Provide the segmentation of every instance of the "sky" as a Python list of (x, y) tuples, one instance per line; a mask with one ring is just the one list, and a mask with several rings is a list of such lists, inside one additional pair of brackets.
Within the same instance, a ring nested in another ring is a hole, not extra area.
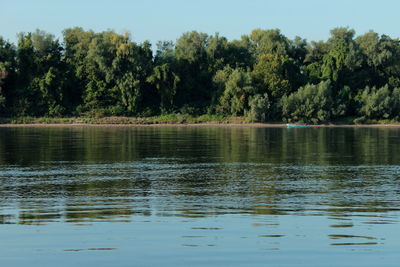
[(244, 34), (248, 34), (254, 29), (280, 29), (284, 35), (292, 39), (296, 36), (316, 41), (329, 39), (329, 31), (336, 27), (343, 26), (352, 28), (356, 30), (357, 35), (373, 30), (381, 34), (387, 34), (394, 38), (400, 37), (399, 17), (400, 1), (396, 0), (248, 0), (95, 0), (0, 0), (0, 36), (12, 42), (16, 42), (17, 33), (34, 31), (40, 29), (53, 34), (57, 37), (61, 37), (63, 29), (78, 26), (88, 30), (101, 31), (111, 29), (121, 33), (129, 31), (134, 41), (141, 42), (148, 40), (153, 44), (160, 40), (175, 40), (185, 32), (195, 30), (209, 34), (219, 33), (230, 40), (239, 39)]

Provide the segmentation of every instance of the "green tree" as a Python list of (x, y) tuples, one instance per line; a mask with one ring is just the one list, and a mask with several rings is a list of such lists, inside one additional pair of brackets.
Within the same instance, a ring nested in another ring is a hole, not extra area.
[(399, 80), (400, 70), (400, 48), (399, 41), (391, 38), (385, 35), (380, 36), (376, 33), (371, 31), (354, 39), (360, 48), (363, 58), (363, 63), (362, 70), (365, 74), (362, 80), (363, 82), (362, 87), (368, 86), (366, 85), (381, 87), (387, 84), (394, 87), (400, 86)]
[(289, 56), (290, 50), (291, 45), (289, 39), (282, 34), (281, 34), (280, 30), (276, 29), (266, 30), (256, 29), (251, 32), (250, 37), (250, 48), (257, 57), (261, 56), (265, 54), (274, 54), (282, 56)]
[(283, 96), (281, 100), (283, 119), (289, 122), (295, 122), (318, 123), (330, 121), (333, 117), (335, 105), (332, 97), (332, 90), (330, 81), (325, 81), (316, 85), (308, 84), (300, 88), (295, 92), (287, 96), (288, 95)]
[(400, 41), (371, 31), (356, 38), (354, 29), (336, 28), (331, 31), (331, 37), (325, 42), (309, 42), (299, 37), (290, 40), (277, 29), (267, 30), (256, 29), (237, 40), (230, 41), (219, 34), (211, 35), (194, 31), (185, 33), (174, 43), (170, 41), (159, 42), (154, 56), (149, 42), (138, 44), (132, 41), (129, 34), (118, 34), (113, 31), (96, 32), (86, 31), (81, 28), (71, 28), (64, 31), (62, 44), (50, 34), (39, 30), (20, 34), (17, 47), (0, 37), (0, 114), (4, 116), (18, 115), (53, 116), (75, 115), (83, 112), (114, 115), (142, 115), (177, 111), (193, 113), (216, 112), (238, 116), (246, 115), (254, 121), (283, 118), (292, 121), (322, 122), (342, 116), (359, 116), (366, 119), (397, 119), (400, 112)]
[(75, 28), (64, 31), (66, 46), (66, 55), (67, 61), (76, 69), (75, 74), (77, 78), (78, 84), (80, 84), (84, 110), (89, 111), (103, 110), (107, 113), (116, 115), (129, 114), (133, 114), (139, 111), (143, 102), (143, 93), (148, 86), (146, 80), (153, 68), (152, 53), (148, 42), (138, 45), (131, 41), (129, 34), (120, 35), (112, 31), (108, 31), (100, 33), (86, 32), (79, 28)]
[(88, 83), (88, 71), (86, 67), (87, 63), (86, 58), (89, 50), (89, 46), (93, 39), (96, 34), (92, 31), (84, 31), (82, 28), (76, 27), (74, 28), (68, 28), (63, 31), (64, 49), (64, 57), (67, 64), (72, 75), (70, 78), (71, 83), (70, 90), (70, 100), (71, 106), (76, 107), (82, 107), (83, 101), (83, 97), (85, 89)]
[(400, 98), (400, 88), (395, 88), (392, 92), (387, 85), (386, 85), (378, 89), (375, 87), (371, 88), (367, 86), (358, 97), (358, 101), (360, 105), (359, 112), (360, 118), (369, 119), (389, 119), (394, 118), (399, 116)]
[(298, 36), (296, 36), (294, 40), (290, 40), (289, 43), (289, 56), (294, 59), (298, 66), (301, 66), (304, 62), (305, 61), (308, 50), (307, 49), (307, 41)]
[(324, 55), (322, 69), (322, 77), (325, 79), (330, 79), (336, 88), (341, 88), (346, 85), (350, 86), (352, 89), (358, 86), (352, 86), (356, 83), (354, 73), (357, 73), (358, 68), (361, 66), (361, 57), (360, 50), (354, 39), (355, 31), (347, 28), (336, 28), (331, 31), (331, 37), (328, 41), (328, 52)]
[(321, 41), (318, 42), (312, 41), (306, 46), (307, 52), (303, 64), (301, 68), (307, 78), (308, 82), (315, 84), (321, 82), (323, 79), (322, 69), (324, 56), (328, 53), (329, 49), (329, 45), (325, 42)]
[(240, 69), (235, 69), (237, 70), (233, 70), (226, 81), (224, 91), (219, 101), (219, 105), (218, 109), (221, 113), (235, 116), (239, 116), (244, 115), (247, 110), (248, 110), (249, 104), (248, 105), (249, 97), (255, 93), (255, 89), (253, 86), (251, 75), (250, 73)]
[(12, 103), (15, 86), (15, 70), (16, 66), (15, 57), (16, 53), (15, 48), (11, 43), (6, 41), (0, 36), (0, 115), (9, 115), (9, 108)]
[(68, 76), (66, 72), (66, 66), (62, 59), (62, 51), (63, 49), (58, 41), (54, 39), (54, 36), (39, 30), (33, 33), (20, 34), (19, 38), (17, 54), (17, 69), (16, 98), (14, 105), (14, 112), (18, 115), (27, 115), (40, 116), (44, 115), (57, 116), (65, 114), (67, 103), (65, 100), (68, 93), (67, 88), (68, 80)]
[(176, 101), (178, 108), (187, 105), (201, 110), (204, 112), (205, 108), (209, 106), (213, 95), (212, 79), (213, 75), (209, 65), (209, 54), (206, 52), (211, 38), (206, 34), (193, 31), (184, 34), (178, 39), (174, 50), (177, 62), (176, 74), (180, 77), (180, 82), (176, 92)]
[(278, 99), (285, 94), (288, 94), (293, 91), (293, 89), (297, 87), (298, 82), (300, 79), (300, 72), (297, 67), (293, 59), (287, 56), (283, 56), (275, 54), (265, 54), (259, 57), (257, 64), (256, 64), (252, 73), (257, 87), (260, 93), (264, 93), (266, 92), (270, 95), (275, 99)]
[(154, 84), (157, 89), (160, 96), (160, 107), (162, 112), (166, 112), (171, 111), (174, 105), (174, 98), (176, 91), (177, 85), (180, 79), (171, 69), (169, 64), (167, 63), (161, 65), (155, 66), (153, 70), (153, 74), (148, 77), (147, 80), (149, 83)]
[(271, 103), (269, 100), (268, 94), (264, 93), (266, 94), (260, 95), (262, 94), (257, 94), (251, 97), (250, 96), (249, 105), (250, 109), (247, 115), (250, 119), (251, 121), (256, 122), (264, 122), (269, 118), (270, 118), (271, 107), (272, 107)]

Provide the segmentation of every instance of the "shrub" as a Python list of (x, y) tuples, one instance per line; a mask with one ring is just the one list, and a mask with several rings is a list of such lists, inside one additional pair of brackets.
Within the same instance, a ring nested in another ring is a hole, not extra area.
[(269, 101), (268, 94), (264, 93), (266, 94), (260, 95), (262, 94), (257, 94), (254, 96), (250, 98), (249, 103), (250, 109), (247, 115), (250, 120), (254, 122), (265, 122), (269, 116), (271, 106), (271, 102)]
[(281, 102), (282, 113), (283, 119), (289, 122), (295, 122), (318, 123), (329, 121), (332, 117), (334, 106), (330, 81), (324, 81), (316, 85), (312, 84), (308, 84), (303, 87), (301, 87), (295, 92), (288, 96), (286, 95), (282, 97)]
[(220, 113), (229, 115), (238, 116), (243, 115), (248, 108), (248, 104), (249, 96), (255, 92), (255, 88), (253, 87), (252, 80), (250, 73), (240, 69), (235, 69), (229, 76), (225, 84), (225, 88), (223, 93), (219, 100), (219, 105), (217, 109)]
[(358, 97), (358, 103), (360, 104), (359, 115), (364, 118), (369, 119), (388, 119), (397, 117), (400, 110), (400, 89), (396, 88), (392, 91), (389, 89), (388, 84), (378, 89), (374, 87), (366, 87), (361, 93)]

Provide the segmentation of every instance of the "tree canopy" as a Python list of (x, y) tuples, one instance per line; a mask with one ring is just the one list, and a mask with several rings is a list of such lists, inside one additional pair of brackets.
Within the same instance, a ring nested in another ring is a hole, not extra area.
[(18, 41), (15, 45), (0, 37), (0, 117), (33, 116), (144, 116), (169, 113), (185, 113), (196, 114), (215, 113), (231, 116), (247, 116), (254, 121), (302, 121), (312, 123), (320, 123), (349, 117), (363, 119), (400, 119), (400, 40), (371, 31), (357, 37), (353, 29), (343, 27), (332, 29), (330, 38), (325, 41), (308, 41), (299, 37), (290, 40), (278, 29), (256, 29), (239, 39), (231, 41), (217, 33), (213, 35), (194, 31), (184, 33), (175, 41), (159, 41), (155, 51), (149, 42), (137, 43), (132, 40), (130, 34), (111, 31), (95, 32), (77, 27), (63, 30), (62, 42), (51, 34), (40, 30), (18, 34)]

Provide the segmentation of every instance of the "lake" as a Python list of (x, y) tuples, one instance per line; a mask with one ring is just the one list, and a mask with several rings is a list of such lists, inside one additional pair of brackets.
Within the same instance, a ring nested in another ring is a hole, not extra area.
[(398, 266), (400, 257), (400, 128), (306, 128), (302, 129), (208, 126), (134, 127), (62, 126), (56, 127), (0, 127), (0, 266), (269, 266), (330, 266), (334, 265), (371, 266)]

